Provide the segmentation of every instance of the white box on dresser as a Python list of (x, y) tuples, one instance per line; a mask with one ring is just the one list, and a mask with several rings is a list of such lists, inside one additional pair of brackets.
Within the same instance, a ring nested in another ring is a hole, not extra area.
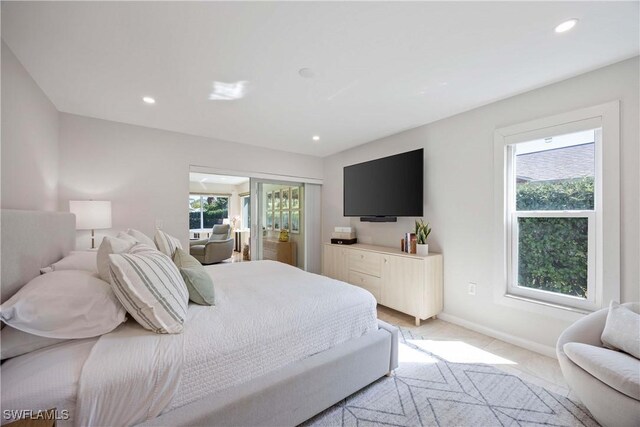
[(361, 287), (371, 292), (380, 304), (413, 316), (417, 325), (423, 320), (435, 316), (443, 310), (443, 261), (442, 254), (434, 253), (424, 256), (406, 253), (394, 248), (362, 244), (340, 245), (325, 243), (323, 253), (323, 275)]

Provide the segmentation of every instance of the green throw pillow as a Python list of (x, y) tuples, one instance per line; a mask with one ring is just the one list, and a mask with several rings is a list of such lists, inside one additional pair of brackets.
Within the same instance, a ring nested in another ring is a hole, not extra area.
[(174, 255), (174, 262), (179, 269), (182, 276), (187, 287), (189, 295), (189, 299), (195, 303), (202, 305), (215, 305), (215, 294), (213, 281), (199, 261), (181, 249), (177, 249)]
[(175, 251), (173, 258), (174, 262), (178, 268), (189, 268), (202, 267), (202, 264), (194, 257), (184, 250), (178, 247)]

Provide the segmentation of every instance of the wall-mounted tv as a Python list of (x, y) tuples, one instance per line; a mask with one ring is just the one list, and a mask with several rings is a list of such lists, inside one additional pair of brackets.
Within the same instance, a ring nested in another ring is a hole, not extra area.
[(420, 149), (392, 156), (344, 167), (344, 216), (351, 217), (360, 217), (364, 221), (395, 221), (397, 217), (419, 217), (423, 215), (423, 177), (424, 149)]

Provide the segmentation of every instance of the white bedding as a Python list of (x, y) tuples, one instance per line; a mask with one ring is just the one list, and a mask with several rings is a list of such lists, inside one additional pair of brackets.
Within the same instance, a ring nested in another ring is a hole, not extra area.
[[(78, 384), (82, 368), (98, 338), (89, 338), (78, 340), (72, 340), (7, 360), (2, 364), (1, 373), (2, 396), (1, 403), (3, 413), (2, 424), (7, 423), (13, 419), (4, 416), (4, 410), (13, 410), (30, 409), (37, 410), (57, 408), (59, 412), (63, 410), (69, 410), (69, 420), (59, 420), (57, 426), (71, 425), (70, 420), (74, 417)], [(20, 418), (19, 414), (14, 418)]]
[[(183, 363), (181, 367), (168, 365), (163, 368), (179, 372), (181, 381), (164, 385), (172, 388), (173, 397), (162, 413), (194, 402), (208, 395), (250, 380), (377, 329), (376, 302), (372, 295), (363, 289), (317, 275), (307, 273), (287, 265), (270, 261), (226, 264), (207, 267), (216, 287), (216, 307), (190, 305), (181, 341), (184, 346)], [(2, 368), (3, 390), (2, 409), (24, 408), (24, 402), (43, 402), (36, 409), (53, 407), (45, 401), (56, 402), (61, 401), (50, 393), (41, 393), (47, 386), (33, 387), (31, 398), (11, 396), (6, 400), (5, 380), (7, 373), (4, 364)], [(113, 353), (93, 351), (87, 364), (95, 370), (104, 365), (118, 366), (124, 359), (113, 360)], [(78, 369), (64, 379), (56, 378), (57, 382), (78, 386)], [(50, 354), (30, 361), (39, 365), (40, 370), (47, 371), (49, 357), (57, 357)], [(23, 363), (9, 374), (18, 379), (31, 367)], [(36, 355), (41, 351), (9, 360), (15, 365), (17, 359)], [(74, 396), (64, 401), (70, 404), (76, 400)], [(166, 379), (175, 378), (167, 371)], [(69, 344), (58, 345), (60, 351)], [(126, 323), (122, 328), (136, 327)], [(107, 342), (108, 333), (100, 340)], [(13, 388), (7, 394), (13, 395)]]

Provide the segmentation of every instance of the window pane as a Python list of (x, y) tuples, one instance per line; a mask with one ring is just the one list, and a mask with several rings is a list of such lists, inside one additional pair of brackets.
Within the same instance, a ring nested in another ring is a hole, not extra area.
[(228, 218), (228, 197), (212, 196), (204, 196), (203, 215), (203, 227), (206, 229), (211, 228), (217, 224), (222, 224), (224, 219)]
[(516, 145), (515, 162), (516, 190), (516, 209), (520, 211), (541, 210), (594, 210), (595, 144), (596, 130), (591, 130), (522, 143)]
[(189, 228), (193, 230), (194, 229), (201, 229), (200, 218), (201, 200), (200, 196), (190, 195), (189, 200)]
[(588, 218), (580, 217), (518, 217), (518, 286), (537, 289), (585, 298), (587, 297), (588, 262)]

